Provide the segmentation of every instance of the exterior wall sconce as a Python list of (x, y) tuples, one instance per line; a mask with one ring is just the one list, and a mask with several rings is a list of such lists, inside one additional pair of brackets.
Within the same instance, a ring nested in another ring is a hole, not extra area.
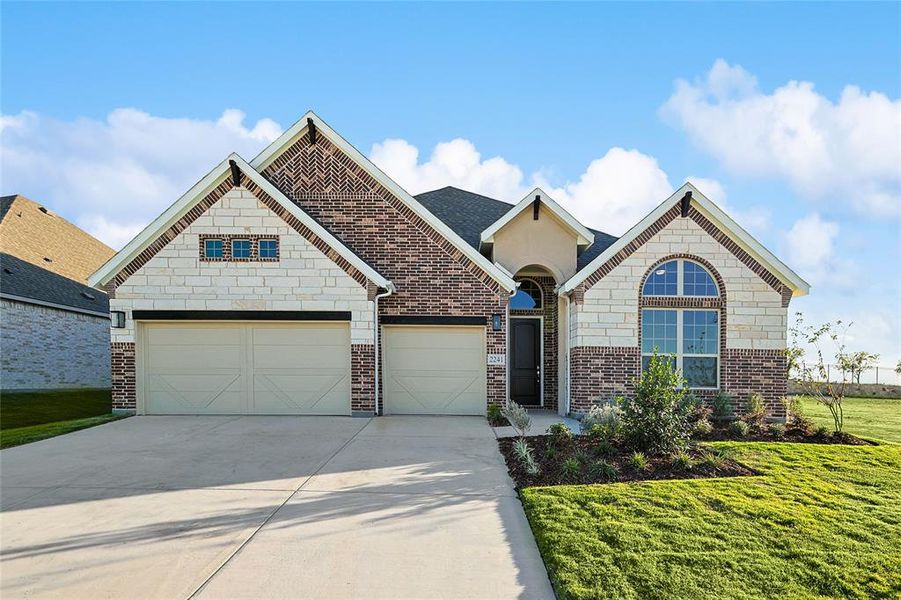
[(122, 311), (111, 311), (110, 315), (111, 323), (111, 328), (125, 328), (126, 313)]
[(501, 314), (492, 314), (492, 331), (501, 331)]

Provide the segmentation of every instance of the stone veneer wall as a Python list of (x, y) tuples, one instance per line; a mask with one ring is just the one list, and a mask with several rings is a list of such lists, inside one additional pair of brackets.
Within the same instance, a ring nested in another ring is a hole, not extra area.
[[(369, 299), (370, 291), (278, 216), (259, 198), (245, 188), (233, 188), (225, 193), (156, 253), (117, 285), (110, 300), (110, 310), (126, 311), (126, 328), (111, 329), (114, 408), (135, 410), (136, 404), (134, 380), (135, 324), (132, 318), (132, 310), (244, 310), (351, 311), (352, 373), (352, 404), (357, 411), (372, 405), (371, 393), (364, 388), (367, 375), (353, 372), (353, 368), (368, 368), (364, 354), (373, 350), (372, 303)], [(275, 236), (279, 239), (279, 260), (229, 262), (200, 260), (200, 238), (209, 234)]]
[[(498, 332), (490, 329), (491, 314), (505, 315), (508, 295), (495, 281), (438, 232), (369, 175), (328, 140), (320, 136), (313, 145), (305, 134), (262, 172), (264, 176), (304, 210), (319, 221), (367, 262), (396, 285), (397, 293), (380, 301), (380, 315), (419, 316), (475, 316), (485, 319), (487, 353), (506, 354), (506, 322)], [(504, 405), (507, 397), (506, 366), (487, 366), (488, 403)]]
[(11, 300), (1, 299), (0, 305), (0, 384), (2, 390), (86, 388), (110, 388), (109, 317), (96, 316)]
[[(631, 379), (640, 374), (640, 310), (642, 305), (669, 306), (673, 300), (643, 300), (640, 295), (643, 280), (650, 269), (669, 257), (693, 257), (706, 264), (725, 293), (718, 301), (692, 299), (687, 302), (721, 311), (720, 359), (721, 363), (721, 389), (732, 395), (739, 411), (750, 393), (758, 392), (764, 395), (769, 411), (775, 416), (785, 415), (780, 399), (786, 390), (785, 360), (782, 351), (786, 346), (787, 308), (791, 293), (777, 280), (738, 248), (693, 207), (688, 218), (679, 217), (678, 205), (651, 227), (632, 247), (628, 247), (574, 291), (575, 304), (571, 316), (571, 412), (581, 412), (597, 401), (631, 393)], [(698, 390), (701, 397), (711, 397), (716, 391)]]
[(510, 309), (510, 319), (520, 316), (543, 316), (543, 363), (542, 367), (543, 383), (543, 399), (545, 408), (556, 411), (558, 406), (558, 309), (557, 296), (555, 292), (556, 283), (554, 277), (540, 276), (525, 276), (516, 278), (517, 281), (529, 279), (537, 283), (542, 291), (542, 309)]

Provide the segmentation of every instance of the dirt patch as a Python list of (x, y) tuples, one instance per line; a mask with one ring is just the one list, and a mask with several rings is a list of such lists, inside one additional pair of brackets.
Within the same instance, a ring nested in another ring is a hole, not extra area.
[[(689, 479), (756, 475), (755, 471), (716, 451), (693, 445), (687, 452), (691, 465), (678, 464), (669, 456), (647, 457), (647, 465), (643, 468), (637, 468), (630, 462), (633, 452), (627, 449), (596, 442), (587, 436), (576, 436), (568, 442), (555, 441), (549, 436), (530, 436), (525, 438), (532, 450), (540, 471), (537, 475), (529, 474), (515, 455), (513, 449), (516, 438), (503, 438), (498, 441), (500, 450), (505, 458), (508, 470), (517, 487), (611, 483), (650, 480)], [(568, 470), (563, 466), (569, 461), (572, 466), (574, 459), (578, 464), (578, 470)]]

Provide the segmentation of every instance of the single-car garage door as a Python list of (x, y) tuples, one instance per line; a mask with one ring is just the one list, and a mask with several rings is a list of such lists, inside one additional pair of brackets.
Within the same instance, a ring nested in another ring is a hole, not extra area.
[(485, 327), (432, 326), (385, 326), (383, 330), (384, 368), (383, 383), (385, 414), (429, 414), (484, 415), (486, 410)]
[(145, 414), (303, 414), (350, 415), (350, 332), (348, 323), (313, 323), (179, 322), (175, 323), (146, 323), (142, 325), (142, 345), (139, 360), (143, 378), (141, 393)]

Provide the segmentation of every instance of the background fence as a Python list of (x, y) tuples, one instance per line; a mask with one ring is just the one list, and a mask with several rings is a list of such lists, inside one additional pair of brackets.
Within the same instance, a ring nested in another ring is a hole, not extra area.
[(848, 371), (841, 370), (841, 367), (835, 364), (827, 365), (828, 381), (835, 383), (845, 381), (853, 383), (868, 384), (897, 385), (901, 385), (901, 375), (895, 372), (895, 368), (887, 365), (878, 366), (864, 371), (859, 374), (859, 381), (856, 371), (853, 375)]

